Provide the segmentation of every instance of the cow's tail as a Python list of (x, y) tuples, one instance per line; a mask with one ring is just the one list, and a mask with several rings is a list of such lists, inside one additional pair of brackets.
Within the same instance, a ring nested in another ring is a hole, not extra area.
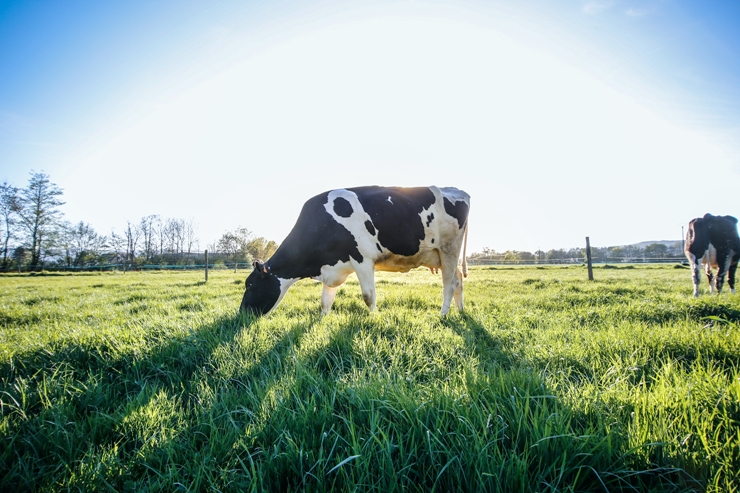
[(467, 220), (465, 225), (464, 240), (463, 250), (462, 263), (462, 271), (463, 277), (467, 277), (468, 275), (467, 262), (466, 257), (467, 257), (466, 253), (467, 245), (468, 228), (468, 224)]

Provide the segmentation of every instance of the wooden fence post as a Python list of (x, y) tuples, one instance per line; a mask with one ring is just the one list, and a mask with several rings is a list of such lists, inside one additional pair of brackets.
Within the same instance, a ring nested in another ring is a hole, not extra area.
[(587, 259), (588, 277), (589, 281), (593, 281), (592, 259), (591, 254), (590, 242), (589, 237), (586, 237), (586, 255)]
[(205, 253), (205, 282), (209, 281), (208, 280), (208, 251), (206, 248)]

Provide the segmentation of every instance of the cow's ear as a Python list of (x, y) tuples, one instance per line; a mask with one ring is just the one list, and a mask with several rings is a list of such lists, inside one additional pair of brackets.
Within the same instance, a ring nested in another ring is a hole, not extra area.
[(253, 266), (255, 270), (256, 271), (261, 274), (265, 274), (269, 273), (267, 266), (262, 263), (258, 260), (253, 262)]

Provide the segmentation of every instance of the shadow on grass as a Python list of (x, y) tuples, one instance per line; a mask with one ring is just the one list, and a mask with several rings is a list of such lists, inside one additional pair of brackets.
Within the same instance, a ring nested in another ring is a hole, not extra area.
[[(447, 378), (415, 384), (382, 360), (395, 355), (381, 352), (378, 361), (362, 360), (358, 335), (370, 333), (378, 344), (395, 337), (392, 349), (402, 351), (404, 333), (381, 314), (368, 314), (364, 306), (347, 305), (341, 308), (343, 324), (324, 323), (326, 333), (315, 334), (319, 317), (287, 319), (289, 325), (266, 332), (252, 315), (225, 316), (136, 356), (102, 346), (94, 348), (63, 347), (33, 352), (1, 367), (4, 432), (0, 438), (0, 468), (7, 472), (0, 482), (2, 490), (206, 490), (300, 490), (449, 491), (666, 490), (671, 481), (681, 480), (668, 469), (641, 470), (633, 466), (624, 437), (610, 432), (601, 417), (576, 413), (550, 391), (535, 370), (526, 367), (473, 315), (463, 314), (442, 318), (439, 324), (463, 338), (465, 353), (478, 356), (478, 367), (456, 359)], [(241, 337), (263, 337), (255, 352), (241, 353)], [(307, 335), (324, 338), (303, 351)], [(229, 368), (223, 352), (235, 352)]]
[[(489, 413), (506, 423), (506, 432), (501, 443), (506, 450), (518, 450), (519, 456), (529, 458), (528, 475), (534, 474), (533, 465), (546, 466), (538, 472), (541, 481), (523, 488), (557, 490), (564, 486), (552, 482), (555, 464), (562, 464), (557, 471), (559, 481), (566, 477), (564, 484), (577, 491), (694, 491), (702, 484), (675, 466), (674, 458), (663, 456), (661, 444), (652, 444), (645, 450), (631, 448), (625, 427), (615, 426), (613, 415), (605, 416), (597, 409), (590, 411), (576, 410), (565, 404), (539, 375), (539, 371), (506, 348), (501, 341), (491, 335), (483, 323), (473, 314), (466, 312), (443, 320), (443, 324), (462, 337), (469, 352), (477, 356), (482, 371), (474, 380), (472, 395), (479, 393), (495, 404), (495, 411)], [(513, 405), (505, 401), (507, 396)]]
[(214, 352), (221, 346), (230, 344), (240, 331), (249, 329), (255, 319), (247, 315), (219, 317), (212, 322), (139, 352), (120, 352), (112, 341), (96, 341), (93, 346), (66, 345), (62, 342), (33, 352), (17, 354), (10, 360), (0, 364), (0, 396), (3, 431), (0, 437), (0, 467), (4, 472), (0, 482), (0, 490), (35, 491), (57, 487), (63, 489), (89, 481), (98, 486), (81, 489), (97, 489), (106, 483), (91, 480), (102, 473), (90, 465), (90, 461), (101, 460), (100, 452), (112, 445), (117, 452), (97, 466), (104, 469), (106, 464), (125, 469), (124, 465), (140, 454), (139, 443), (122, 434), (122, 422), (139, 408), (147, 407), (158, 391), (183, 398), (178, 405), (187, 411), (197, 399), (197, 389), (193, 387)]

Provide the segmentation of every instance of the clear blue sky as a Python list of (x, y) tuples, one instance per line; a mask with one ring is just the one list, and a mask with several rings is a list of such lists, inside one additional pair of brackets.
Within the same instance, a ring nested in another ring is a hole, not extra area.
[(9, 2), (0, 0), (0, 179), (24, 187), (31, 170), (44, 170), (65, 192), (67, 220), (89, 222), (103, 235), (147, 214), (195, 219), (203, 248), (227, 230), (241, 225), (278, 242), (289, 232), (305, 199), (326, 189), (372, 184), (457, 186), (472, 194), (470, 248), (531, 250), (581, 246), (588, 235), (595, 246), (680, 238), (680, 226), (705, 212), (740, 215), (737, 187), (740, 169), (740, 2), (631, 1), (305, 2)]

